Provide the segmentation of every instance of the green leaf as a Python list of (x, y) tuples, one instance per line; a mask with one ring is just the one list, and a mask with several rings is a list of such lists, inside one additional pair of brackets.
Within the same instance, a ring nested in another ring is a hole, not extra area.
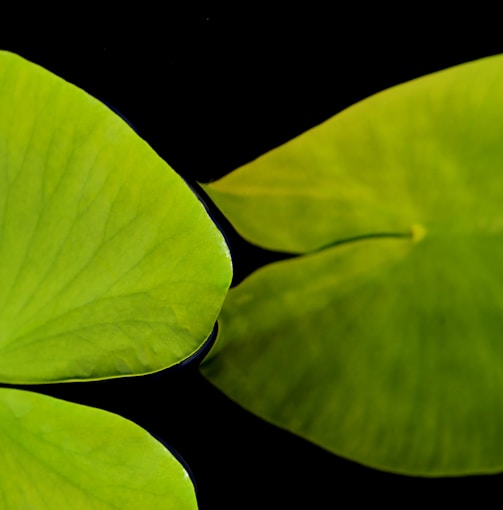
[(409, 233), (413, 224), (422, 223), (436, 229), (499, 229), (498, 219), (503, 215), (500, 206), (503, 190), (496, 186), (502, 157), (501, 134), (503, 127), (503, 94), (499, 94), (502, 78), (503, 57), (497, 56), (466, 64), (403, 84), (378, 94), (352, 106), (331, 119), (215, 182), (205, 186), (206, 190), (242, 236), (256, 244), (269, 249), (299, 253), (309, 252), (340, 240), (377, 233)]
[(206, 188), (244, 237), (269, 248), (311, 253), (262, 268), (229, 293), (221, 315), (219, 339), (202, 371), (212, 382), (249, 410), (318, 444), (335, 453), (380, 469), (419, 475), (449, 475), (503, 471), (503, 341), (503, 142), (503, 55), (466, 64), (395, 87), (362, 101), (326, 122)]
[(3, 470), (0, 479), (0, 507), (5, 510), (16, 510), (27, 508), (52, 510), (57, 508), (142, 510), (168, 508), (179, 510), (197, 509), (197, 505), (192, 483), (183, 468), (164, 446), (137, 425), (117, 415), (100, 410), (25, 391), (0, 388), (0, 462)]
[(153, 372), (178, 362), (195, 352), (210, 334), (230, 282), (231, 266), (226, 243), (201, 204), (185, 184), (127, 124), (102, 104), (74, 86), (12, 53), (0, 53), (0, 381), (24, 383), (95, 379)]

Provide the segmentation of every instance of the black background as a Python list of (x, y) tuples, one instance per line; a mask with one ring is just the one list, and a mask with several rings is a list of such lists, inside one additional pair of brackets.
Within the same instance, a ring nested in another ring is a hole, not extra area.
[[(213, 180), (361, 99), (392, 85), (450, 66), (503, 51), (503, 38), (492, 22), (498, 14), (489, 12), (457, 11), (440, 20), (434, 10), (426, 12), (409, 4), (406, 11), (385, 12), (355, 4), (352, 8), (337, 5), (320, 12), (311, 6), (273, 16), (269, 11), (242, 7), (240, 13), (193, 7), (185, 12), (164, 5), (162, 12), (142, 12), (141, 6), (127, 18), (92, 13), (89, 23), (71, 24), (81, 16), (72, 14), (60, 27), (0, 36), (0, 48), (13, 51), (41, 65), (77, 85), (119, 111), (165, 160), (190, 183)], [(192, 473), (197, 489), (200, 509), (276, 508), (353, 508), (361, 505), (407, 507), (412, 503), (463, 501), (470, 493), (487, 494), (503, 481), (500, 475), (435, 479), (415, 478), (379, 472), (328, 453), (253, 416), (223, 396), (198, 374), (197, 362), (147, 377), (90, 383), (76, 383), (33, 388), (49, 394), (116, 412), (138, 423), (178, 452)], [(227, 235), (234, 260), (236, 283), (256, 267), (281, 256), (256, 249), (240, 239), (216, 211), (215, 218)]]

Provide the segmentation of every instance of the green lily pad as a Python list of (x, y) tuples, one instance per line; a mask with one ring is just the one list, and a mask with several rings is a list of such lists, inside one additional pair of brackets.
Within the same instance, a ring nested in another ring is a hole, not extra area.
[(503, 286), (503, 56), (496, 56), (442, 71), (393, 88), (362, 101), (315, 128), (205, 188), (242, 235), (263, 247), (306, 254), (264, 267), (230, 291), (221, 315), (219, 339), (202, 371), (212, 382), (249, 410), (340, 455), (374, 467), (402, 473), (433, 476), (497, 472), (503, 469)]
[(181, 178), (121, 119), (101, 103), (74, 86), (16, 55), (0, 51), (0, 381), (12, 383), (30, 383), (96, 379), (153, 372), (179, 362), (196, 351), (211, 332), (231, 279), (231, 265), (226, 243), (201, 204)]
[(21, 390), (0, 389), (0, 455), (2, 470), (0, 481), (0, 504), (3, 510), (72, 508), (85, 509), (147, 509), (171, 508), (182, 510), (195, 510), (197, 506), (193, 485), (185, 470), (165, 447), (137, 425), (117, 415), (100, 410)]

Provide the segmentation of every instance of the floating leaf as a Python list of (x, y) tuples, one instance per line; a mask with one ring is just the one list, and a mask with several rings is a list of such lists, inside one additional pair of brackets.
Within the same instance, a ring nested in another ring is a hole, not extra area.
[(221, 315), (219, 339), (202, 372), (221, 389), (251, 411), (338, 454), (375, 467), (409, 474), (432, 475), (483, 473), (503, 470), (503, 292), (503, 55), (469, 63), (403, 84), (364, 100), (290, 142), (209, 186), (206, 190), (244, 237), (265, 247), (308, 254), (262, 268), (229, 293)]
[(143, 510), (165, 508), (180, 510), (195, 510), (197, 505), (192, 483), (183, 468), (165, 447), (137, 425), (119, 416), (100, 410), (21, 390), (0, 389), (0, 455), (2, 470), (0, 481), (0, 507), (5, 510), (16, 510), (27, 508), (52, 510), (57, 508)]
[(24, 383), (95, 379), (153, 372), (178, 362), (195, 352), (210, 334), (231, 279), (231, 266), (225, 241), (201, 204), (185, 184), (127, 124), (102, 104), (74, 86), (13, 54), (0, 52), (0, 381)]

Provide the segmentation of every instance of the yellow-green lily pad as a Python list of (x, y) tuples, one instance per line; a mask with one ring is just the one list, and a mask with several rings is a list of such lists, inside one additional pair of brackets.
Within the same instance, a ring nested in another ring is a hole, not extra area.
[(431, 476), (497, 472), (503, 468), (503, 163), (503, 56), (495, 56), (448, 69), (401, 85), (372, 96), (205, 188), (243, 237), (264, 247), (303, 255), (262, 268), (230, 291), (221, 315), (219, 340), (202, 370), (207, 378), (247, 409), (342, 456), (378, 468), (402, 473)]

